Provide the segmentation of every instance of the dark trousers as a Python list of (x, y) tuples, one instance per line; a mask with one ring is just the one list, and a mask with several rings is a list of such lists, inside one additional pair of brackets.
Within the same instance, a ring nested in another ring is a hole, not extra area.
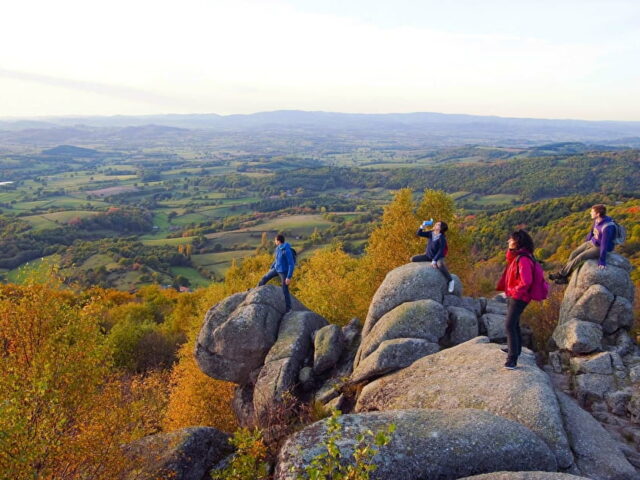
[[(451, 282), (452, 278), (447, 268), (443, 258), (436, 260), (436, 264), (439, 270), (445, 278), (447, 282)], [(425, 254), (421, 255), (416, 255), (411, 258), (411, 262), (431, 262), (433, 258), (431, 258)]]
[(559, 272), (563, 277), (568, 277), (579, 264), (589, 259), (599, 259), (600, 255), (600, 248), (594, 245), (590, 242), (585, 242), (571, 252), (568, 261)]
[(291, 299), (288, 286), (285, 281), (286, 279), (286, 274), (277, 272), (272, 268), (265, 276), (264, 275), (257, 286), (263, 286), (272, 279), (279, 276), (281, 280), (284, 297), (285, 301), (286, 309), (289, 310), (291, 309)]
[(507, 315), (505, 321), (505, 329), (507, 337), (508, 355), (508, 360), (518, 363), (516, 362), (521, 353), (522, 345), (522, 338), (520, 326), (520, 316), (528, 304), (527, 302), (509, 297), (507, 297)]

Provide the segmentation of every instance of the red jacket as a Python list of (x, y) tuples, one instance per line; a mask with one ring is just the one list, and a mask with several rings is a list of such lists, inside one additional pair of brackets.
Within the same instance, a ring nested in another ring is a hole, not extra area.
[[(527, 302), (531, 302), (531, 297), (529, 291), (533, 283), (534, 273), (534, 265), (532, 259), (527, 255), (532, 255), (527, 250), (507, 250), (506, 257), (507, 261), (507, 265), (496, 287), (496, 290), (505, 292), (507, 296)], [(516, 260), (520, 254), (520, 260)]]

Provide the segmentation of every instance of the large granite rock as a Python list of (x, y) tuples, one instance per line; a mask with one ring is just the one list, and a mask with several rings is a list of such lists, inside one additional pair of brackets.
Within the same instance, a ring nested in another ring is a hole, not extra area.
[(494, 342), (506, 341), (505, 317), (504, 315), (493, 313), (486, 313), (480, 317), (480, 323), (489, 339)]
[[(284, 300), (281, 289), (274, 286), (268, 285), (230, 296), (214, 306), (207, 313), (196, 343), (195, 355), (199, 366), (203, 372), (214, 378), (241, 384), (247, 383), (250, 379), (250, 374), (264, 363), (264, 359), (276, 340), (281, 320), (285, 310)], [(293, 298), (292, 304), (294, 310), (303, 310), (304, 306)]]
[(458, 480), (589, 480), (585, 477), (577, 476), (569, 474), (534, 471), (520, 472), (508, 472), (504, 471), (502, 472), (497, 472), (478, 475), (470, 477), (466, 477)]
[(306, 358), (311, 355), (314, 335), (316, 331), (327, 325), (327, 321), (319, 315), (310, 311), (292, 311), (284, 316), (279, 329), (277, 340), (270, 350), (264, 361), (264, 365), (261, 369), (254, 387), (253, 398), (254, 411), (258, 420), (264, 418), (279, 402), (283, 393), (291, 391), (297, 382), (299, 373)]
[(603, 335), (601, 326), (595, 323), (573, 319), (565, 323), (558, 325), (553, 334), (553, 339), (559, 349), (579, 354), (594, 352), (602, 348), (602, 339)]
[(640, 478), (633, 466), (629, 463), (617, 444), (605, 429), (590, 414), (579, 407), (573, 399), (561, 392), (557, 392), (561, 413), (574, 457), (576, 465), (582, 475), (595, 480), (631, 480)]
[(448, 326), (450, 330), (449, 340), (451, 344), (456, 345), (467, 341), (478, 336), (479, 332), (478, 317), (474, 314), (475, 313), (465, 308), (452, 306), (447, 308), (448, 316)]
[(228, 440), (228, 435), (214, 428), (206, 427), (192, 427), (171, 432), (148, 436), (128, 445), (123, 449), (134, 467), (124, 478), (134, 480), (156, 480), (162, 478), (169, 478), (177, 480), (202, 480), (211, 468), (225, 457), (232, 453), (233, 449)]
[(444, 277), (437, 269), (432, 268), (429, 263), (417, 262), (403, 265), (389, 272), (373, 297), (369, 309), (362, 333), (364, 339), (382, 316), (403, 303), (426, 299), (430, 299), (441, 303), (447, 287)]
[(523, 354), (519, 360), (519, 369), (512, 371), (503, 369), (505, 356), (498, 345), (490, 343), (487, 337), (478, 337), (465, 343), (420, 359), (407, 368), (378, 379), (364, 387), (357, 401), (356, 412), (416, 408), (428, 408), (445, 409), (474, 408), (488, 411), (523, 424), (545, 441), (555, 455), (560, 468), (568, 468), (573, 461), (554, 390), (547, 375), (537, 367), (531, 354)]
[[(419, 409), (378, 412), (340, 416), (339, 421), (343, 428), (342, 437), (336, 442), (344, 457), (350, 458), (353, 451), (356, 436), (369, 430), (374, 431), (385, 429), (392, 423), (397, 427), (390, 444), (381, 448), (374, 461), (378, 467), (371, 475), (371, 479), (401, 479), (405, 480), (434, 479), (454, 479), (469, 475), (502, 470), (538, 470), (555, 471), (557, 466), (555, 457), (546, 444), (528, 429), (517, 423), (481, 410), (467, 409), (444, 411)], [(289, 438), (280, 451), (275, 476), (276, 480), (292, 480), (297, 478), (296, 471), (301, 471), (316, 456), (324, 451), (323, 443), (327, 440), (327, 426), (322, 420), (311, 425)]]
[(345, 339), (341, 328), (336, 325), (327, 325), (316, 332), (314, 339), (314, 361), (313, 370), (315, 374), (321, 374), (333, 368), (339, 360), (345, 345)]
[(404, 303), (394, 308), (381, 317), (363, 339), (358, 353), (360, 362), (375, 351), (383, 341), (398, 338), (417, 338), (426, 340), (432, 343), (436, 343), (444, 336), (447, 326), (447, 316), (444, 307), (438, 302), (431, 300), (418, 300)]
[(575, 318), (603, 323), (606, 319), (601, 315), (605, 308), (607, 299), (611, 300), (610, 294), (614, 297), (622, 297), (633, 303), (634, 288), (629, 275), (632, 266), (627, 259), (613, 252), (607, 255), (607, 269), (599, 269), (597, 260), (588, 260), (577, 270), (573, 272), (561, 305), (559, 324), (565, 323)]
[(438, 352), (440, 349), (439, 344), (430, 342), (426, 340), (413, 338), (399, 338), (382, 342), (375, 352), (370, 355), (360, 362), (358, 366), (354, 371), (350, 379), (351, 383), (357, 383), (404, 368), (410, 365), (415, 361), (425, 356)]

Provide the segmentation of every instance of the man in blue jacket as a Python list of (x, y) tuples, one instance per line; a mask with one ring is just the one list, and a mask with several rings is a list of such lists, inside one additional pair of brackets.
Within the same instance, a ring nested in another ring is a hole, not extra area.
[(282, 234), (278, 234), (274, 240), (275, 245), (274, 260), (268, 272), (260, 281), (258, 286), (264, 285), (273, 278), (280, 276), (286, 307), (286, 312), (291, 311), (291, 299), (289, 291), (289, 287), (294, 269), (295, 263), (291, 247)]
[(568, 279), (573, 270), (582, 262), (589, 259), (598, 259), (598, 269), (606, 269), (606, 254), (614, 249), (614, 241), (616, 234), (616, 228), (611, 217), (606, 215), (606, 205), (598, 204), (591, 208), (590, 215), (593, 220), (593, 225), (583, 244), (570, 253), (569, 260), (558, 273), (550, 274), (548, 278), (559, 284), (564, 284), (568, 283)]

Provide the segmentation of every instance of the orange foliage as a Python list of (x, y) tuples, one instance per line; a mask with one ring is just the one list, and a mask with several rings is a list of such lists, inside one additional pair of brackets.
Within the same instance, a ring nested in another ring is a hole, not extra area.
[(236, 419), (231, 406), (231, 402), (236, 385), (231, 383), (213, 379), (202, 372), (197, 365), (193, 353), (193, 343), (183, 345), (179, 354), (179, 363), (174, 367), (171, 377), (171, 390), (168, 407), (163, 424), (165, 430), (173, 430), (196, 425), (211, 426), (227, 432), (233, 432), (237, 427)]
[(33, 283), (22, 286), (0, 286), (0, 470), (6, 478), (18, 479), (45, 478), (114, 478), (127, 466), (120, 455), (120, 445), (134, 439), (156, 431), (164, 408), (164, 380), (161, 374), (129, 379), (125, 384), (112, 373), (111, 356), (95, 315), (98, 298), (82, 297), (60, 287), (53, 278), (45, 285)]

